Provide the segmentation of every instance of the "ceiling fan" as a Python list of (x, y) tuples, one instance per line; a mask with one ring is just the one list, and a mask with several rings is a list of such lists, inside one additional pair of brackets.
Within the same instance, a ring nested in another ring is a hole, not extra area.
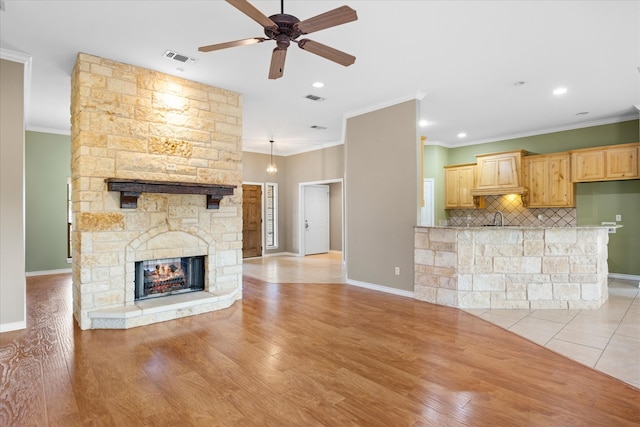
[(202, 52), (208, 52), (238, 46), (259, 43), (269, 40), (275, 40), (277, 47), (273, 50), (269, 73), (269, 79), (277, 79), (283, 76), (284, 66), (287, 49), (291, 42), (297, 43), (300, 48), (320, 56), (344, 66), (349, 66), (355, 62), (356, 57), (310, 39), (298, 39), (300, 36), (357, 20), (356, 11), (347, 6), (343, 6), (302, 21), (295, 17), (284, 13), (284, 0), (281, 0), (281, 13), (268, 17), (252, 5), (246, 0), (225, 0), (230, 4), (264, 27), (266, 37), (257, 37), (204, 46), (197, 48)]

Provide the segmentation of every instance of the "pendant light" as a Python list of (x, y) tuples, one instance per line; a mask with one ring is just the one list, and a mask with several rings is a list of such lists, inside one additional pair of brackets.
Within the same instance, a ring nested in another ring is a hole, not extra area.
[(271, 145), (271, 149), (270, 162), (266, 170), (268, 174), (272, 175), (277, 173), (277, 167), (275, 163), (273, 161), (273, 145), (274, 141), (273, 140), (269, 140), (269, 141)]

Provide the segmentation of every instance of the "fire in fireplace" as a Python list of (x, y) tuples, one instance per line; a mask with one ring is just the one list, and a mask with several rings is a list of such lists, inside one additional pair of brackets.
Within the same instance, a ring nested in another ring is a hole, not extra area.
[(135, 263), (135, 300), (164, 296), (179, 293), (198, 291), (204, 290), (204, 256), (197, 256), (193, 257), (184, 257), (148, 260)]

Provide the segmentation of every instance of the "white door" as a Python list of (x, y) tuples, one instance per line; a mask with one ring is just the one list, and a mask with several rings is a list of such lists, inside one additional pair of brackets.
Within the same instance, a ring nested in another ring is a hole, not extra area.
[(423, 196), (424, 198), (424, 205), (421, 209), (421, 221), (420, 225), (425, 226), (434, 226), (434, 179), (430, 178), (424, 178), (424, 192)]
[(303, 187), (304, 195), (304, 213), (303, 217), (304, 243), (304, 255), (323, 253), (329, 252), (329, 185), (307, 185)]

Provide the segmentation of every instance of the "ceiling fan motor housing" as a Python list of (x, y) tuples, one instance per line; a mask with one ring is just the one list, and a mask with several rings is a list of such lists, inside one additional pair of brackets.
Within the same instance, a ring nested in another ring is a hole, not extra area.
[(269, 17), (273, 22), (277, 24), (277, 28), (271, 27), (265, 27), (264, 33), (268, 38), (276, 41), (279, 48), (285, 49), (290, 45), (290, 41), (298, 38), (302, 33), (296, 28), (296, 24), (301, 21), (297, 17), (286, 14), (276, 14)]

